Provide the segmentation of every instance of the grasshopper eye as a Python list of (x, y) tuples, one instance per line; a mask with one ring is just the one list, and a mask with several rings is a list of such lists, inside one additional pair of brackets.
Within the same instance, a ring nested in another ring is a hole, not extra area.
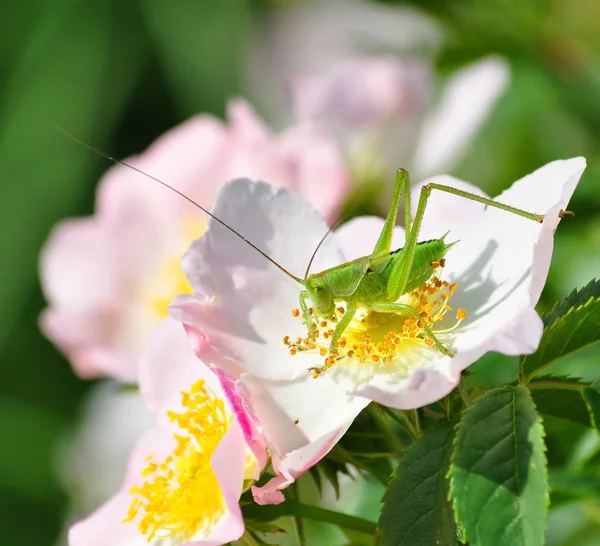
[(316, 293), (320, 293), (323, 292), (323, 287), (318, 285), (316, 286), (315, 286), (314, 290)]

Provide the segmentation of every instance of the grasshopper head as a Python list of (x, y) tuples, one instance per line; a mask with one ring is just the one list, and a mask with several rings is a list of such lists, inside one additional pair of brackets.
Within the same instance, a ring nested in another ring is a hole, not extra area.
[(319, 275), (310, 275), (305, 283), (305, 287), (309, 294), (311, 300), (319, 315), (325, 315), (332, 314), (335, 308), (335, 304), (332, 291), (323, 276)]

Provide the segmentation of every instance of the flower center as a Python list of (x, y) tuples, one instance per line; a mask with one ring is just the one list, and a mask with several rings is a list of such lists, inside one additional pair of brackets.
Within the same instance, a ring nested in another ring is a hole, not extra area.
[[(282, 341), (288, 346), (291, 355), (319, 353), (323, 360), (323, 366), (308, 369), (315, 378), (335, 365), (359, 365), (368, 364), (378, 366), (389, 365), (408, 350), (418, 347), (433, 347), (451, 354), (438, 338), (438, 334), (447, 334), (457, 328), (467, 314), (463, 308), (457, 310), (456, 317), (457, 321), (453, 326), (443, 329), (439, 323), (452, 308), (448, 303), (458, 286), (439, 279), (444, 263), (435, 262), (436, 274), (415, 290), (402, 296), (398, 302), (401, 306), (397, 312), (384, 313), (372, 311), (365, 307), (360, 306), (337, 342), (337, 346), (332, 353), (330, 345), (336, 326), (347, 309), (342, 305), (336, 308), (335, 315), (331, 317), (318, 317), (310, 323), (316, 337), (313, 341), (310, 336), (293, 340), (287, 335)], [(298, 309), (294, 309), (292, 313), (294, 317), (302, 318)], [(316, 316), (314, 308), (309, 308), (309, 315)]]
[(181, 236), (182, 234), (180, 251), (166, 255), (151, 277), (145, 283), (146, 300), (154, 314), (162, 319), (168, 315), (167, 307), (176, 295), (183, 293), (193, 293), (192, 289), (185, 274), (180, 267), (181, 258), (192, 241), (200, 237), (206, 229), (206, 222), (202, 219), (187, 220), (182, 223)]
[(163, 462), (157, 462), (152, 455), (147, 459), (148, 463), (142, 474), (146, 479), (143, 484), (133, 486), (129, 492), (134, 496), (125, 522), (136, 521), (141, 532), (146, 535), (149, 542), (156, 538), (176, 537), (178, 541), (186, 542), (199, 534), (205, 537), (226, 512), (226, 504), (210, 463), (211, 457), (229, 427), (229, 421), (223, 400), (217, 398), (212, 390), (207, 387), (204, 380), (199, 380), (192, 387), (189, 393), (182, 392), (182, 404), (184, 409), (181, 413), (169, 412), (168, 417), (182, 430), (183, 435), (174, 434), (177, 447)]

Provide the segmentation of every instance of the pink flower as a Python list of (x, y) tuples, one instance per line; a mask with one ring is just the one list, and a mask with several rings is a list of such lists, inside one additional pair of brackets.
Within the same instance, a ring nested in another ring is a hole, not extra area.
[(435, 77), (432, 58), (446, 38), (442, 28), (424, 12), (404, 6), (393, 6), (361, 0), (326, 0), (300, 3), (274, 12), (270, 20), (256, 32), (249, 51), (249, 81), (256, 100), (277, 118), (320, 122), (335, 134), (344, 148), (355, 182), (388, 182), (399, 167), (409, 170), (415, 182), (429, 176), (451, 171), (463, 157), (469, 145), (509, 82), (509, 70), (505, 61), (497, 57), (487, 57), (454, 72), (443, 82)]
[[(307, 336), (307, 328), (297, 310), (302, 287), (213, 220), (203, 237), (193, 243), (181, 264), (196, 294), (179, 295), (168, 310), (185, 325), (192, 342), (201, 336), (203, 343), (193, 343), (197, 356), (232, 379), (250, 417), (255, 420), (268, 448), (278, 477), (254, 494), (258, 502), (282, 501), (277, 493), (323, 457), (345, 432), (354, 418), (371, 400), (400, 409), (420, 408), (445, 396), (459, 383), (461, 371), (490, 350), (512, 355), (532, 353), (538, 345), (543, 325), (535, 310), (550, 264), (553, 238), (561, 209), (565, 209), (586, 165), (583, 157), (550, 163), (518, 181), (498, 197), (498, 201), (547, 216), (541, 224), (449, 194), (431, 193), (419, 240), (439, 239), (450, 229), (449, 241), (460, 241), (449, 251), (440, 279), (401, 296), (399, 301), (427, 314), (433, 332), (445, 347), (457, 353), (452, 357), (434, 348), (421, 326), (405, 324), (406, 316), (376, 313), (361, 304), (344, 332), (344, 345), (339, 344), (334, 361), (328, 363), (329, 336), (336, 323), (324, 317), (317, 321), (319, 334), (312, 344)], [(303, 278), (306, 265), (327, 226), (311, 206), (292, 192), (245, 180), (234, 180), (223, 187), (216, 201), (215, 214), (238, 230), (296, 276)], [(319, 272), (372, 252), (384, 222), (378, 218), (356, 218), (326, 239), (317, 254), (311, 271)], [(481, 194), (478, 188), (446, 175), (429, 180)], [(397, 227), (392, 248), (404, 245), (404, 229)]]
[[(53, 231), (41, 254), (41, 280), (50, 305), (41, 316), (41, 329), (69, 357), (76, 372), (83, 377), (108, 376), (131, 382), (137, 380), (136, 361), (149, 335), (166, 314), (166, 306), (175, 294), (191, 290), (179, 268), (179, 259), (192, 240), (202, 234), (206, 224), (204, 213), (173, 192), (123, 166), (114, 166), (103, 179), (98, 188), (95, 216), (63, 221)], [(207, 115), (197, 116), (164, 135), (141, 155), (127, 160), (134, 166), (170, 184), (203, 206), (210, 204), (222, 183), (236, 176), (252, 176), (302, 193), (327, 219), (334, 220), (347, 186), (347, 177), (336, 146), (329, 137), (307, 123), (274, 136), (244, 101), (233, 101), (229, 106), (229, 125)]]
[[(282, 118), (289, 109), (287, 98), (289, 86), (298, 76), (319, 77), (354, 59), (363, 58), (367, 55), (396, 55), (406, 57), (425, 59), (435, 52), (442, 40), (442, 32), (437, 22), (423, 12), (406, 6), (391, 5), (365, 0), (322, 0), (290, 3), (278, 10), (272, 10), (268, 19), (262, 20), (249, 45), (247, 77), (254, 102), (276, 117)], [(345, 91), (353, 95), (352, 88)]]
[(393, 173), (400, 167), (410, 170), (415, 180), (452, 169), (463, 156), (468, 146), (508, 83), (509, 71), (505, 61), (494, 56), (482, 59), (453, 73), (441, 90), (441, 98), (436, 102), (432, 101), (433, 76), (429, 63), (424, 60), (400, 60), (389, 57), (366, 57), (348, 60), (319, 75), (295, 78), (291, 89), (292, 105), (296, 119), (323, 124), (336, 136), (342, 145), (351, 164), (354, 177), (359, 180), (393, 180)]
[(188, 345), (183, 328), (173, 320), (166, 319), (151, 338), (140, 363), (140, 389), (148, 408), (155, 414), (156, 426), (142, 437), (131, 455), (124, 485), (119, 492), (89, 517), (73, 526), (69, 533), (69, 545), (74, 546), (143, 546), (161, 539), (174, 546), (181, 544), (197, 545), (201, 544), (220, 545), (237, 539), (243, 534), (244, 524), (238, 502), (245, 479), (256, 480), (265, 461), (264, 451), (256, 458), (246, 443), (241, 427), (217, 377), (196, 358)]

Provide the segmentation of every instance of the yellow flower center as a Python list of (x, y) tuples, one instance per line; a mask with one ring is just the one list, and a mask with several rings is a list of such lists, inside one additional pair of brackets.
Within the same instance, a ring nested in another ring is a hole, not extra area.
[(145, 299), (148, 303), (153, 313), (162, 319), (168, 315), (167, 307), (176, 295), (183, 293), (193, 293), (192, 289), (185, 274), (180, 267), (181, 258), (193, 240), (199, 238), (204, 232), (206, 228), (206, 221), (200, 217), (182, 222), (182, 242), (180, 251), (167, 255), (154, 273), (146, 281), (144, 287)]
[(192, 387), (189, 393), (182, 393), (182, 404), (184, 409), (181, 413), (169, 412), (168, 417), (183, 431), (182, 435), (175, 434), (177, 445), (172, 454), (161, 462), (155, 461), (152, 455), (147, 459), (148, 463), (142, 474), (146, 479), (142, 485), (133, 486), (129, 492), (134, 496), (125, 522), (135, 521), (149, 542), (156, 538), (174, 538), (182, 542), (205, 537), (226, 512), (226, 505), (220, 488), (211, 466), (211, 457), (228, 429), (230, 421), (227, 415), (224, 401), (216, 397), (213, 391), (207, 387), (204, 380), (199, 380)]
[[(375, 312), (360, 306), (338, 341), (335, 350), (331, 352), (330, 345), (336, 326), (346, 310), (345, 306), (337, 306), (334, 317), (316, 317), (311, 326), (315, 335), (314, 341), (309, 336), (292, 340), (289, 336), (285, 336), (283, 341), (292, 356), (299, 354), (314, 354), (318, 352), (323, 359), (323, 366), (310, 368), (312, 375), (316, 378), (335, 364), (342, 365), (357, 365), (368, 364), (378, 366), (390, 365), (393, 361), (402, 356), (411, 348), (440, 346), (441, 342), (437, 338), (437, 334), (445, 334), (454, 330), (467, 315), (465, 309), (459, 309), (456, 314), (457, 322), (450, 328), (440, 329), (438, 324), (451, 309), (449, 302), (458, 285), (439, 280), (443, 263), (435, 263), (437, 276), (433, 276), (417, 289), (403, 296), (398, 302), (415, 310), (414, 314), (409, 312), (387, 313)], [(294, 317), (303, 318), (297, 308), (292, 311)], [(316, 315), (314, 308), (309, 308), (309, 315)]]

